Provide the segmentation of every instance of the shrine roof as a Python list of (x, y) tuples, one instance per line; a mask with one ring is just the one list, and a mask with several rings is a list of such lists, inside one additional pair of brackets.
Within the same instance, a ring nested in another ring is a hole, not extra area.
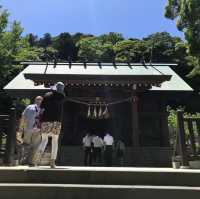
[(46, 83), (55, 83), (55, 81), (64, 81), (66, 85), (69, 84), (73, 85), (75, 80), (77, 84), (84, 85), (89, 82), (93, 83), (95, 85), (102, 85), (111, 83), (111, 85), (114, 81), (117, 85), (119, 82), (123, 85), (146, 84), (146, 83), (152, 85), (150, 90), (154, 91), (193, 91), (193, 89), (177, 74), (172, 70), (170, 66), (174, 66), (176, 64), (145, 64), (145, 65), (138, 63), (125, 64), (121, 63), (115, 63), (114, 65), (110, 63), (86, 63), (88, 64), (80, 63), (58, 63), (56, 65), (49, 63), (47, 67), (46, 63), (37, 63), (31, 63), (20, 73), (10, 82), (3, 88), (9, 93), (31, 92), (33, 93), (37, 91), (45, 92), (50, 89), (45, 87), (43, 84)]
[(33, 74), (60, 75), (77, 75), (82, 76), (86, 75), (90, 75), (115, 76), (128, 76), (135, 75), (133, 76), (140, 75), (166, 75), (168, 74), (163, 74), (154, 67), (157, 65), (144, 64), (146, 65), (138, 64), (129, 64), (117, 63), (113, 64), (109, 63), (100, 63), (102, 64), (94, 63), (70, 63), (72, 64), (66, 63), (67, 64), (61, 63), (57, 63), (55, 66), (53, 63), (49, 63), (48, 66), (45, 62), (44, 64), (31, 64), (27, 69), (26, 74)]

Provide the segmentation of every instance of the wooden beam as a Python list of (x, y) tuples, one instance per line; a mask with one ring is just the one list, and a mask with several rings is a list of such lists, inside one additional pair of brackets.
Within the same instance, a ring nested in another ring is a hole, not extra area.
[[(165, 81), (169, 81), (170, 80), (172, 76), (170, 75), (141, 75), (143, 74), (137, 75), (121, 75), (123, 74), (115, 75), (108, 74), (106, 75), (100, 75), (96, 74), (86, 75), (81, 75), (83, 74), (77, 72), (76, 74), (72, 74), (66, 73), (67, 74), (61, 73), (63, 74), (49, 74), (49, 73), (44, 75), (43, 73), (37, 73), (39, 74), (31, 73), (24, 73), (24, 77), (31, 80), (41, 82), (63, 81), (69, 80), (71, 81), (75, 80), (76, 81), (107, 81), (122, 82), (126, 82), (128, 81), (132, 83), (139, 83), (143, 84), (147, 83), (152, 84), (159, 84)], [(85, 69), (87, 68), (87, 64), (85, 64)]]

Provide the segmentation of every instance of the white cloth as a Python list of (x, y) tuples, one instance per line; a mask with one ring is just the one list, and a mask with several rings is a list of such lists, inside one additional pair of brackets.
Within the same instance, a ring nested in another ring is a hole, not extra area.
[(108, 134), (105, 136), (104, 137), (104, 141), (105, 145), (109, 146), (113, 145), (114, 140), (112, 136)]
[(87, 135), (84, 137), (82, 143), (83, 141), (83, 146), (86, 147), (91, 147), (92, 141), (92, 137)]
[(38, 148), (39, 144), (40, 146), (41, 138), (41, 134), (39, 133), (34, 133), (31, 131), (25, 131), (24, 134), (23, 140), (25, 144), (28, 144), (34, 147), (34, 148)]
[(58, 141), (59, 135), (53, 134), (42, 133), (42, 140), (40, 145), (38, 149), (38, 151), (43, 153), (44, 152), (48, 142), (48, 137), (52, 137), (52, 141), (51, 152), (51, 159), (56, 160), (57, 156), (58, 148)]
[(102, 137), (101, 139), (99, 136), (94, 136), (96, 137), (93, 137), (92, 141), (94, 145), (94, 147), (103, 147), (104, 144), (103, 143)]
[(26, 131), (24, 132), (24, 136), (23, 138), (24, 144), (28, 145), (29, 147), (28, 146), (29, 150), (28, 148), (29, 163), (32, 163), (33, 159), (34, 156), (37, 151), (39, 146), (41, 142), (41, 134), (39, 133), (34, 133), (31, 131)]

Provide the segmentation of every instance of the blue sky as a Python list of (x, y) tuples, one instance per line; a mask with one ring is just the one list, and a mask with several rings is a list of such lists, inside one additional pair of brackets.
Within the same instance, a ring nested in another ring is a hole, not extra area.
[(10, 20), (16, 19), (21, 22), (25, 33), (33, 33), (41, 36), (47, 32), (51, 33), (52, 35), (56, 35), (62, 32), (68, 32), (73, 33), (80, 32), (93, 34), (97, 35), (109, 32), (118, 32), (123, 34), (127, 38), (141, 38), (155, 32), (167, 31), (174, 36), (179, 36), (183, 37), (183, 34), (176, 29), (176, 25), (174, 21), (169, 20), (164, 18), (164, 8), (167, 0), (0, 0), (0, 4), (11, 13)]

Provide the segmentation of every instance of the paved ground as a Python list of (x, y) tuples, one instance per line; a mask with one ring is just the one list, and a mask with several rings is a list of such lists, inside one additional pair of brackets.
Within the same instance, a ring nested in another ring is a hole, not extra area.
[(200, 169), (182, 169), (164, 168), (150, 168), (144, 167), (146, 168), (141, 167), (137, 168), (139, 167), (76, 167), (68, 166), (70, 167), (64, 166), (58, 166), (54, 169), (49, 168), (51, 167), (45, 166), (34, 167), (22, 166), (18, 166), (10, 167), (0, 166), (0, 171), (5, 170), (63, 170), (83, 171), (113, 171), (132, 172), (130, 171), (137, 172), (169, 172), (188, 173), (200, 173)]
[(196, 190), (200, 191), (200, 187), (196, 187), (178, 186), (159, 186), (141, 185), (99, 185), (81, 184), (53, 184), (33, 183), (35, 184), (27, 183), (0, 183), (0, 186), (3, 187), (13, 186), (14, 187), (47, 187), (49, 188), (58, 187), (65, 188), (63, 187), (70, 188), (84, 188), (99, 189), (103, 188), (108, 189), (128, 189), (140, 189), (144, 188), (149, 189), (159, 189), (157, 190), (163, 189), (170, 190), (168, 189), (175, 190)]

